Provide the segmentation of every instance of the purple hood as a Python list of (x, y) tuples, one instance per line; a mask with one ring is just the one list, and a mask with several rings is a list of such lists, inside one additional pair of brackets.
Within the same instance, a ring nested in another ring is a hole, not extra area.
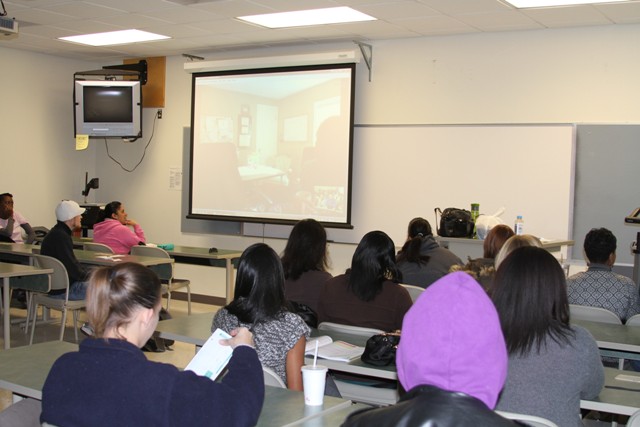
[(429, 384), (446, 390), (467, 393), (483, 402), (493, 410), (506, 379), (508, 358), (505, 343), (496, 309), (484, 290), (472, 277), (461, 271), (445, 276), (428, 287), (414, 304), (404, 317), (401, 341), (398, 349), (396, 362), (400, 381), (406, 391), (418, 385)]

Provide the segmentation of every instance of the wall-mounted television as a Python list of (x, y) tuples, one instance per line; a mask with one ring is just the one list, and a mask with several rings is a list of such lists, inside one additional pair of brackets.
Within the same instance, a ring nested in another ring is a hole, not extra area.
[(192, 97), (189, 218), (280, 224), (293, 224), (303, 218), (313, 218), (330, 227), (351, 228), (351, 188), (355, 63), (215, 71), (193, 74)]
[(109, 137), (138, 138), (142, 136), (142, 89), (140, 81), (127, 80), (123, 81), (109, 80), (76, 80), (74, 86), (74, 109), (75, 135), (87, 135), (91, 137)]

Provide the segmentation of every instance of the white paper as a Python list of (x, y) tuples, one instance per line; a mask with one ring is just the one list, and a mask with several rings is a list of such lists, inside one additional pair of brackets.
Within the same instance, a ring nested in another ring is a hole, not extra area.
[(222, 339), (227, 339), (232, 337), (220, 329), (216, 329), (212, 335), (189, 363), (185, 369), (192, 371), (198, 375), (207, 377), (213, 380), (215, 380), (228, 363), (232, 355), (233, 349), (229, 346), (224, 346), (218, 342)]

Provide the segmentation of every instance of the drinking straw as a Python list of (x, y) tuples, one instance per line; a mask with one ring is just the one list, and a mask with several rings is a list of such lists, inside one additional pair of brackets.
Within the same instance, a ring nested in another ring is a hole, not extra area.
[(318, 352), (319, 345), (319, 341), (317, 340), (316, 339), (315, 347), (314, 358), (313, 362), (313, 366), (314, 368), (316, 367)]

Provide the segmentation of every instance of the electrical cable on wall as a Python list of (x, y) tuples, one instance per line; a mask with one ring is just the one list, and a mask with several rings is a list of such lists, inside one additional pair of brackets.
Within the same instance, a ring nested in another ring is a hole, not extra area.
[[(152, 129), (152, 133), (146, 145), (145, 145), (143, 153), (141, 158), (138, 162), (132, 169), (128, 169), (122, 165), (122, 163), (116, 159), (110, 154), (107, 141), (107, 138), (104, 138), (106, 151), (109, 158), (119, 165), (123, 170), (127, 172), (131, 172), (135, 171), (142, 162), (146, 154), (146, 151), (154, 137), (156, 125), (157, 120), (160, 113), (159, 109), (154, 116), (154, 119)], [(132, 140), (126, 140), (129, 142), (133, 142), (138, 139), (136, 138)]]

